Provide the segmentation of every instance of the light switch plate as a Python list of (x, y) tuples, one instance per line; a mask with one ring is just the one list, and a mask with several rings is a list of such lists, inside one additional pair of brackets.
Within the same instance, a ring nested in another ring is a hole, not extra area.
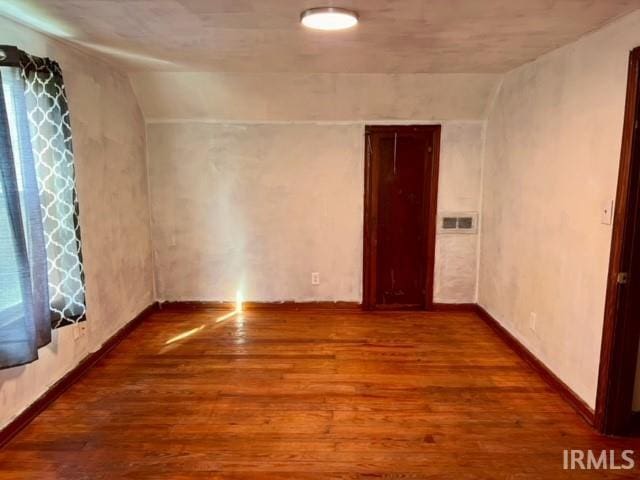
[(601, 224), (608, 225), (612, 225), (613, 213), (613, 200), (608, 200), (603, 203), (601, 210)]
[(73, 338), (74, 340), (78, 340), (80, 338), (81, 334), (81, 332), (78, 324), (73, 324), (71, 328), (72, 330)]

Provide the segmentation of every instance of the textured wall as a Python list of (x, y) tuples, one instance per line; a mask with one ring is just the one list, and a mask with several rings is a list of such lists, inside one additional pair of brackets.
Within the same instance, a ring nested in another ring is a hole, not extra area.
[(411, 120), (416, 121), (475, 120), (484, 119), (487, 106), (501, 76), (492, 74), (409, 74), (401, 75), (379, 74), (281, 74), (274, 73), (250, 74), (193, 72), (144, 72), (131, 75), (132, 83), (147, 121), (190, 120), (218, 120), (244, 122), (283, 121), (356, 121)]
[[(362, 135), (361, 127), (318, 125), (222, 125), (196, 123), (150, 125), (148, 130), (154, 243), (157, 250), (157, 279), (159, 298), (173, 300), (233, 300), (239, 288), (247, 299), (258, 301), (294, 300), (360, 300), (360, 266), (362, 255), (363, 165)], [(321, 273), (321, 286), (310, 286), (310, 275), (313, 270)]]
[[(640, 15), (639, 11), (601, 30), (507, 74), (495, 105), (488, 118), (484, 181), (479, 302), (584, 400), (593, 407), (595, 402), (611, 231), (611, 226), (600, 224), (602, 203), (615, 197), (622, 131), (629, 50), (640, 43)], [(530, 312), (537, 312), (536, 330), (530, 326)]]
[[(148, 128), (153, 231), (156, 254), (158, 295), (163, 300), (232, 300), (239, 288), (246, 299), (258, 301), (297, 300), (333, 300), (360, 301), (362, 293), (363, 165), (364, 124), (223, 124), (190, 122), (169, 124), (150, 124)], [(482, 122), (446, 123), (443, 127), (439, 203), (442, 210), (478, 210)], [(445, 235), (438, 237), (435, 300), (469, 302), (475, 299), (477, 235)], [(321, 286), (311, 286), (310, 272), (320, 272)]]
[(110, 66), (8, 21), (0, 19), (0, 44), (14, 44), (31, 53), (56, 59), (62, 65), (70, 103), (76, 163), (87, 293), (87, 333), (77, 340), (73, 339), (73, 327), (66, 327), (55, 331), (53, 343), (40, 350), (40, 360), (26, 366), (0, 371), (0, 427), (30, 404), (90, 352), (95, 351), (102, 343), (153, 301), (151, 253), (145, 159), (145, 129), (143, 119), (127, 77)]
[[(132, 84), (149, 125), (149, 154), (158, 290), (161, 299), (232, 300), (239, 284), (244, 285), (245, 297), (252, 300), (361, 300), (362, 258), (363, 134), (365, 123), (443, 123), (439, 201), (439, 211), (475, 211), (479, 210), (483, 119), (500, 79), (498, 75), (269, 74), (247, 74), (190, 72), (148, 72), (131, 74)], [(438, 237), (434, 293), (437, 302), (475, 302), (478, 235), (443, 235)], [(310, 287), (310, 272), (319, 270), (322, 278), (320, 287)], [(326, 229), (325, 217), (334, 223)]]
[[(462, 123), (446, 123), (442, 129), (438, 200), (438, 212), (479, 212), (481, 195), (481, 172), (484, 122), (464, 122)], [(478, 234), (438, 234), (436, 245), (434, 291), (434, 301), (448, 303), (461, 303), (476, 302), (476, 293), (478, 240)]]

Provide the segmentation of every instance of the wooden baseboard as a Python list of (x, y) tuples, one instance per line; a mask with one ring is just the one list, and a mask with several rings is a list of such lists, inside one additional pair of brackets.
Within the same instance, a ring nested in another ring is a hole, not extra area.
[(634, 411), (633, 413), (632, 411), (630, 433), (633, 435), (640, 435), (640, 411)]
[[(361, 311), (362, 305), (358, 302), (352, 302), (342, 301), (332, 302), (328, 301), (306, 302), (295, 302), (291, 301), (275, 302), (257, 302), (251, 301), (242, 303), (243, 311), (268, 310), (355, 310)], [(216, 310), (233, 310), (236, 306), (235, 302), (225, 301), (166, 301), (159, 304), (159, 309), (188, 310), (211, 309)]]
[[(258, 310), (354, 310), (360, 311), (364, 308), (360, 302), (338, 301), (334, 302), (328, 301), (295, 302), (293, 301), (271, 302), (261, 302), (249, 301), (243, 303), (243, 310), (247, 311)], [(186, 310), (197, 310), (201, 309), (222, 310), (233, 310), (236, 306), (235, 302), (227, 301), (166, 301), (159, 304), (159, 309)], [(434, 303), (430, 311), (475, 312), (477, 306), (473, 303)], [(380, 307), (375, 310), (382, 311), (405, 310), (418, 311), (414, 306), (406, 307), (392, 306), (388, 306), (388, 308)]]
[(101, 360), (106, 354), (114, 348), (136, 328), (149, 314), (157, 309), (159, 305), (155, 302), (147, 307), (106, 341), (96, 352), (91, 353), (29, 406), (7, 425), (0, 430), (0, 448), (7, 443), (33, 420), (37, 416), (57, 399), (61, 395), (86, 374), (88, 370)]
[(434, 303), (432, 309), (433, 311), (452, 312), (476, 312), (477, 305), (474, 303)]
[(538, 373), (548, 385), (559, 393), (562, 397), (589, 425), (593, 426), (595, 418), (594, 410), (590, 407), (546, 366), (517, 339), (509, 332), (482, 307), (476, 304), (476, 312), (485, 322), (506, 344)]

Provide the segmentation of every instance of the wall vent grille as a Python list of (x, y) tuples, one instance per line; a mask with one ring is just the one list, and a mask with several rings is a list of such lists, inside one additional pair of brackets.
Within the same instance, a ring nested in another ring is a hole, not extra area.
[(473, 234), (477, 233), (478, 216), (478, 212), (458, 212), (456, 213), (441, 213), (438, 218), (438, 233), (447, 234)]

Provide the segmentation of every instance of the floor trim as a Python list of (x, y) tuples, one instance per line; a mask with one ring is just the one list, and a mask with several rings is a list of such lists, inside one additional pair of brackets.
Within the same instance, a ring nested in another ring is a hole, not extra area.
[(517, 354), (536, 371), (548, 385), (559, 393), (562, 397), (589, 425), (593, 426), (595, 418), (595, 411), (589, 406), (569, 387), (560, 379), (525, 346), (509, 332), (490, 314), (481, 305), (476, 305), (475, 311), (495, 333)]
[(640, 411), (634, 411), (631, 415), (631, 426), (630, 430), (631, 434), (636, 435), (640, 435)]
[[(361, 311), (363, 308), (363, 304), (359, 302), (341, 301), (320, 301), (298, 302), (291, 301), (271, 302), (263, 302), (249, 301), (243, 303), (243, 310), (304, 310), (308, 309), (312, 310), (316, 309), (327, 310), (356, 310)], [(235, 302), (227, 301), (164, 301), (159, 304), (159, 309), (192, 310), (204, 309), (221, 310), (233, 310), (236, 306)], [(410, 308), (411, 311), (476, 312), (477, 305), (473, 303), (434, 303), (432, 310), (417, 310), (413, 307)], [(379, 309), (379, 311), (402, 310), (406, 310), (403, 308), (395, 308), (398, 306), (389, 306), (388, 309)]]
[[(292, 301), (272, 302), (261, 302), (249, 301), (242, 304), (243, 310), (247, 311), (256, 310), (356, 310), (361, 311), (363, 305), (359, 302), (337, 301), (335, 302), (327, 301), (296, 302)], [(204, 309), (225, 310), (233, 310), (236, 306), (235, 302), (225, 301), (166, 301), (159, 304), (159, 309), (192, 310)]]
[(61, 395), (80, 379), (110, 351), (114, 348), (136, 328), (149, 314), (157, 309), (158, 304), (155, 302), (147, 307), (106, 341), (97, 351), (88, 355), (84, 359), (16, 417), (0, 431), (0, 448), (8, 442), (22, 430)]
[(477, 306), (475, 303), (433, 303), (433, 311), (450, 312), (476, 312)]

